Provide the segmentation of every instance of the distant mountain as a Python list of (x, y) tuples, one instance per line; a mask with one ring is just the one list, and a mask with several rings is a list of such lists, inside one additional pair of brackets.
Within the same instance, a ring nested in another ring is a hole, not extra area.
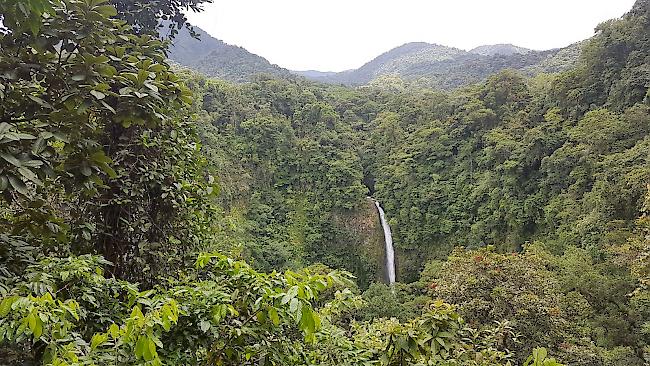
[(459, 49), (442, 46), (436, 44), (420, 43), (409, 43), (393, 49), (381, 55), (353, 72), (343, 73), (344, 77), (348, 78), (348, 83), (355, 84), (365, 84), (382, 75), (396, 75), (405, 76), (418, 74), (422, 70), (422, 66), (429, 63), (438, 63), (454, 59), (465, 52)]
[(404, 44), (385, 53), (357, 69), (338, 73), (294, 72), (315, 81), (356, 86), (369, 84), (374, 81), (380, 81), (390, 76), (389, 80), (394, 83), (397, 77), (408, 84), (437, 89), (449, 90), (479, 82), (504, 69), (515, 69), (531, 76), (543, 72), (557, 72), (571, 68), (575, 65), (580, 54), (580, 48), (578, 44), (562, 49), (543, 51), (535, 51), (507, 44), (481, 46), (469, 51), (428, 43), (419, 42)]
[(471, 53), (487, 56), (503, 55), (508, 56), (516, 54), (526, 54), (532, 51), (532, 50), (526, 48), (520, 47), (510, 44), (497, 44), (495, 45), (485, 45), (477, 47), (469, 51)]
[(336, 72), (325, 72), (313, 70), (306, 70), (304, 71), (291, 71), (295, 74), (311, 79), (326, 78), (331, 77), (336, 74), (338, 73)]
[(247, 82), (256, 74), (269, 74), (279, 77), (290, 77), (295, 74), (317, 82), (361, 86), (370, 84), (380, 86), (384, 82), (389, 82), (393, 85), (403, 84), (443, 90), (450, 90), (479, 82), (504, 69), (514, 69), (530, 75), (563, 71), (574, 66), (580, 54), (580, 44), (576, 44), (563, 49), (544, 51), (535, 51), (508, 44), (502, 44), (481, 46), (469, 51), (440, 45), (421, 42), (408, 43), (384, 53), (357, 69), (340, 72), (323, 72), (314, 70), (300, 71), (290, 71), (272, 64), (264, 58), (254, 54), (241, 47), (230, 45), (211, 36), (200, 28), (194, 27), (200, 37), (200, 41), (191, 37), (188, 31), (184, 29), (176, 36), (168, 55), (171, 60), (179, 64), (196, 70), (209, 76), (236, 82)]
[(284, 77), (292, 75), (289, 71), (271, 63), (264, 58), (254, 54), (241, 47), (228, 44), (211, 36), (203, 30), (195, 26), (195, 30), (199, 36), (200, 40), (191, 37), (188, 31), (183, 29), (174, 39), (168, 55), (169, 59), (179, 64), (196, 70), (208, 76), (236, 82), (245, 82), (250, 80), (252, 76), (263, 73)]
[(408, 43), (393, 49), (381, 55), (357, 69), (331, 74), (323, 74), (312, 77), (306, 73), (302, 75), (313, 80), (330, 83), (337, 83), (351, 85), (362, 85), (370, 83), (374, 79), (387, 75), (394, 75), (403, 76), (417, 73), (417, 69), (424, 63), (429, 62), (440, 62), (453, 59), (459, 55), (466, 52), (459, 49), (420, 42), (415, 43)]

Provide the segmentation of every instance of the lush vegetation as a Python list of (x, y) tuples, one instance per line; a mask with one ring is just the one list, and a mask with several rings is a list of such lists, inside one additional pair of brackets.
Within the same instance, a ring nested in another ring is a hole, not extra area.
[[(251, 80), (258, 74), (263, 73), (283, 77), (290, 77), (289, 71), (271, 63), (262, 57), (251, 53), (241, 47), (231, 45), (212, 37), (208, 33), (197, 27), (193, 27), (189, 30), (182, 29), (175, 35), (169, 48), (168, 57), (175, 62), (198, 71), (207, 76), (235, 82), (247, 82)], [(167, 26), (159, 30), (162, 37), (173, 33)]]
[(433, 44), (419, 42), (404, 44), (381, 55), (355, 70), (332, 73), (316, 74), (312, 72), (299, 73), (310, 79), (321, 82), (351, 85), (371, 85), (395, 89), (395, 84), (418, 88), (429, 88), (439, 90), (453, 90), (486, 80), (489, 76), (504, 70), (511, 69), (518, 70), (527, 75), (532, 76), (541, 73), (559, 72), (567, 70), (575, 66), (580, 54), (580, 46), (574, 45), (560, 50), (536, 51), (528, 50), (510, 45), (498, 45), (482, 46), (468, 52), (459, 49)]
[(206, 76), (239, 83), (253, 81), (258, 74), (272, 75), (279, 78), (298, 78), (293, 73), (314, 81), (352, 86), (367, 85), (389, 89), (402, 89), (406, 86), (420, 88), (432, 88), (438, 90), (452, 90), (486, 80), (491, 75), (507, 69), (516, 69), (529, 77), (543, 73), (557, 73), (573, 68), (580, 57), (581, 45), (575, 44), (565, 48), (545, 51), (534, 51), (511, 45), (496, 45), (482, 46), (469, 51), (423, 42), (409, 43), (395, 48), (370, 61), (358, 69), (340, 72), (290, 71), (272, 64), (262, 57), (251, 53), (241, 47), (230, 45), (212, 37), (200, 28), (182, 29), (178, 30), (178, 25), (171, 23), (171, 27), (164, 27), (159, 31), (162, 36), (176, 34), (168, 54), (169, 58), (180, 65), (198, 71)]
[[(234, 84), (168, 65), (169, 38), (188, 37), (183, 9), (199, 10), (204, 1), (0, 0), (0, 283), (0, 361), (12, 364), (77, 365), (547, 365), (643, 365), (650, 361), (650, 68), (650, 3), (640, 0), (626, 17), (599, 25), (598, 35), (584, 44), (579, 64), (567, 72), (527, 77), (514, 71), (499, 72), (483, 83), (452, 92), (408, 88), (399, 78), (387, 78), (368, 87), (356, 89), (260, 75), (246, 84)], [(399, 284), (383, 285), (383, 238), (369, 194), (381, 201), (392, 224), (397, 253)], [(493, 55), (492, 60), (531, 55)]]
[(505, 55), (507, 56), (515, 54), (523, 54), (530, 53), (532, 50), (526, 48), (520, 47), (510, 44), (496, 44), (494, 45), (485, 45), (474, 48), (470, 52), (486, 56), (501, 55)]

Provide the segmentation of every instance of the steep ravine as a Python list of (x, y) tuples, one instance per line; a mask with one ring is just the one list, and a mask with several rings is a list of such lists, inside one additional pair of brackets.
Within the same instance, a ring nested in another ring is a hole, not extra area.
[(386, 260), (384, 235), (375, 204), (373, 200), (368, 198), (355, 210), (342, 214), (335, 215), (334, 219), (334, 223), (343, 233), (336, 244), (345, 246), (354, 245), (354, 257), (355, 268), (349, 268), (357, 277), (358, 284), (361, 288), (365, 288), (371, 283), (377, 281), (389, 282), (386, 277), (385, 264)]

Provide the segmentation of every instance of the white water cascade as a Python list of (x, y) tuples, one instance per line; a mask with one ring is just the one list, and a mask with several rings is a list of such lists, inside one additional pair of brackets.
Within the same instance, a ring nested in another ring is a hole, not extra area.
[(385, 216), (385, 213), (378, 201), (374, 200), (376, 206), (379, 213), (380, 218), (383, 229), (385, 240), (386, 264), (386, 271), (388, 280), (391, 285), (395, 283), (396, 276), (394, 256), (394, 252), (392, 236), (391, 230)]

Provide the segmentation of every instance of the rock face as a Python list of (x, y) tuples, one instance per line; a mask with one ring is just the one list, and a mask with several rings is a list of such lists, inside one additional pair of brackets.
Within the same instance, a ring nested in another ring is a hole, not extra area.
[(385, 244), (385, 272), (388, 284), (393, 285), (396, 281), (396, 272), (395, 253), (394, 249), (393, 244), (392, 232), (384, 211), (379, 202), (375, 200), (374, 203), (377, 208), (379, 216), (383, 231)]
[(337, 215), (334, 218), (334, 224), (342, 233), (335, 245), (346, 247), (352, 245), (356, 247), (356, 254), (353, 260), (356, 268), (351, 269), (358, 278), (357, 281), (360, 287), (364, 288), (373, 281), (385, 281), (385, 245), (383, 231), (374, 202), (369, 197), (360, 208), (354, 211)]

